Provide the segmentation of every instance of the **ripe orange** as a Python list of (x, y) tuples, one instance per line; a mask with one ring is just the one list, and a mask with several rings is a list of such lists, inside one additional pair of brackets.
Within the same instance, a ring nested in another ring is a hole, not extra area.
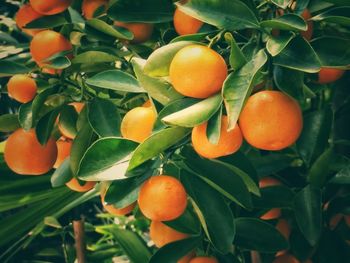
[(109, 213), (116, 216), (122, 216), (128, 214), (133, 210), (136, 205), (136, 202), (133, 203), (128, 206), (127, 206), (123, 208), (118, 208), (113, 205), (109, 205), (105, 203), (104, 199), (105, 197), (105, 193), (101, 194), (101, 202), (105, 210)]
[(322, 67), (318, 74), (318, 83), (322, 84), (326, 84), (334, 82), (342, 77), (342, 75), (346, 72), (343, 70), (332, 68), (326, 68)]
[(56, 161), (53, 167), (57, 169), (70, 154), (72, 143), (72, 141), (63, 137), (62, 137), (57, 141), (56, 141), (58, 152)]
[(37, 86), (35, 80), (27, 75), (18, 74), (11, 77), (7, 84), (8, 94), (9, 96), (17, 101), (22, 103), (26, 103), (30, 101), (35, 97), (37, 90)]
[(169, 243), (183, 239), (187, 238), (189, 236), (187, 235), (188, 234), (182, 233), (166, 225), (159, 221), (152, 221), (150, 227), (150, 237), (154, 244), (159, 248)]
[(43, 15), (37, 12), (32, 8), (30, 4), (26, 4), (21, 7), (20, 8), (17, 13), (15, 17), (15, 20), (18, 27), (21, 30), (25, 33), (29, 35), (33, 36), (37, 33), (43, 30), (41, 29), (26, 29), (22, 27), (24, 27), (29, 23), (43, 16)]
[(223, 83), (227, 76), (227, 67), (224, 59), (215, 51), (205, 46), (199, 45), (191, 45), (183, 48), (175, 55), (170, 65), (170, 69), (169, 74), (171, 82), (176, 90), (183, 95), (196, 98), (206, 98), (220, 91)]
[(60, 13), (67, 9), (70, 5), (72, 1), (73, 0), (30, 0), (30, 3), (34, 10), (39, 13), (45, 15), (52, 15)]
[(261, 216), (260, 215), (260, 219), (265, 220), (270, 220), (278, 218), (281, 216), (281, 209), (279, 208), (274, 208), (272, 209), (271, 209)]
[(213, 257), (196, 257), (192, 259), (189, 263), (219, 263), (217, 259)]
[(272, 177), (265, 177), (261, 179), (260, 179), (259, 183), (259, 187), (262, 188), (272, 186), (279, 185), (283, 184), (280, 181)]
[[(276, 225), (276, 229), (283, 235), (286, 240), (289, 240), (289, 238), (291, 231), (288, 221), (285, 219), (279, 219)], [(281, 255), (287, 252), (287, 250), (283, 250), (278, 252), (277, 251), (276, 256), (277, 256)]]
[(108, 4), (108, 0), (83, 0), (82, 5), (82, 12), (83, 14), (86, 19), (92, 19), (94, 16), (95, 11), (101, 7), (102, 6), (104, 6), (104, 9), (106, 9)]
[(182, 12), (178, 7), (175, 11), (173, 20), (175, 29), (178, 34), (181, 35), (193, 34), (197, 33), (202, 26), (203, 22)]
[(274, 259), (273, 263), (300, 263), (300, 261), (296, 259), (293, 255), (288, 254), (284, 254), (279, 256), (278, 256)]
[(140, 190), (138, 201), (139, 207), (142, 213), (148, 218), (152, 220), (159, 221), (167, 221), (172, 220), (179, 217), (185, 210), (187, 205), (187, 195), (182, 183), (173, 177), (164, 175), (159, 176), (154, 176), (147, 180), (143, 185)]
[[(72, 46), (70, 42), (61, 34), (51, 30), (45, 30), (36, 34), (33, 38), (30, 44), (30, 52), (34, 61), (41, 67), (42, 67), (48, 64), (45, 60), (57, 53), (71, 50)], [(49, 69), (48, 73), (56, 71), (53, 69)]]
[(144, 107), (151, 107), (152, 105), (151, 101), (149, 100), (145, 101), (147, 102), (143, 102), (145, 103), (141, 106)]
[[(278, 180), (274, 178), (270, 177), (263, 177), (259, 182), (259, 187), (262, 188), (277, 185), (281, 185), (282, 183)], [(281, 209), (279, 208), (273, 208), (261, 216), (259, 217), (264, 220), (269, 220), (279, 218), (281, 215)]]
[(222, 116), (220, 138), (218, 144), (212, 144), (208, 139), (206, 134), (207, 126), (207, 122), (193, 128), (192, 133), (192, 144), (196, 152), (200, 155), (206, 158), (217, 158), (223, 156), (232, 154), (237, 151), (240, 147), (243, 141), (242, 136), (240, 129), (237, 124), (234, 129), (227, 132), (228, 122), (227, 116)]
[(40, 175), (45, 173), (52, 169), (57, 157), (57, 148), (56, 143), (54, 139), (49, 139), (46, 145), (41, 145), (37, 139), (34, 129), (27, 131), (21, 128), (10, 135), (6, 143), (4, 153), (4, 157), (7, 164), (11, 170), (18, 174), (27, 175)]
[(122, 120), (121, 125), (121, 133), (123, 137), (133, 141), (141, 143), (147, 138), (151, 135), (153, 127), (157, 117), (154, 110), (150, 107), (136, 107), (126, 113), (126, 114)]
[(311, 14), (308, 9), (305, 9), (301, 15), (307, 22), (308, 29), (306, 31), (302, 31), (301, 34), (306, 40), (311, 40), (313, 33), (313, 22), (307, 20), (311, 18)]
[(81, 186), (79, 182), (76, 178), (72, 178), (69, 182), (66, 183), (66, 186), (72, 190), (78, 192), (85, 192), (90, 190), (94, 187), (96, 183), (91, 181), (87, 181), (82, 185)]
[(141, 43), (145, 42), (151, 38), (153, 31), (153, 24), (145, 23), (128, 23), (116, 21), (115, 24), (116, 26), (125, 28), (131, 32), (133, 33), (134, 37), (130, 42), (133, 43), (138, 44), (136, 43)]
[[(69, 139), (73, 139), (75, 138), (75, 134), (73, 134), (67, 129), (58, 122), (58, 128), (61, 134), (65, 137)], [(78, 114), (80, 113), (85, 105), (84, 103), (80, 102), (74, 102), (69, 104), (69, 105), (73, 106)]]
[(239, 124), (244, 137), (249, 144), (259, 149), (268, 150), (280, 150), (289, 146), (295, 142), (299, 136), (302, 130), (303, 122), (302, 113), (299, 105), (295, 100), (281, 92), (277, 91), (262, 91), (257, 93), (256, 93), (249, 98), (240, 115), (239, 120)]
[(191, 259), (195, 256), (195, 254), (192, 250), (192, 252), (186, 255), (176, 262), (179, 263), (189, 263)]

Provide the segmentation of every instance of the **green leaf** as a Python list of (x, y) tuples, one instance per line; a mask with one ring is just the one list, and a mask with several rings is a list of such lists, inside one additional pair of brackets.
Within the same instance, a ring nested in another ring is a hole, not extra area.
[(76, 56), (72, 59), (72, 63), (75, 64), (88, 64), (99, 63), (110, 62), (114, 62), (119, 59), (118, 58), (117, 56), (104, 52), (100, 51), (88, 51), (81, 53)]
[(185, 137), (191, 131), (185, 128), (179, 127), (174, 127), (158, 131), (153, 134), (137, 147), (131, 158), (129, 165), (128, 170), (129, 171), (142, 164), (148, 160), (156, 156), (175, 144)]
[(184, 4), (177, 4), (178, 8), (185, 13), (200, 20), (204, 22), (215, 26), (219, 28), (224, 28), (228, 30), (236, 30), (248, 28), (259, 28), (259, 22), (254, 14), (243, 2), (236, 0), (192, 0)]
[(295, 31), (306, 31), (307, 29), (307, 25), (304, 19), (298, 15), (294, 14), (285, 14), (287, 15), (280, 16), (275, 18), (271, 20), (265, 20), (259, 23), (263, 27), (264, 27), (276, 29)]
[(229, 43), (231, 47), (229, 61), (231, 66), (233, 70), (237, 70), (241, 68), (243, 65), (247, 63), (247, 60), (243, 53), (240, 49), (236, 41), (232, 35), (231, 33), (225, 33), (225, 38), (228, 43)]
[(152, 257), (149, 263), (165, 263), (163, 262), (172, 263), (177, 263), (184, 256), (188, 254), (192, 251), (198, 246), (199, 246), (201, 242), (201, 238), (198, 236), (194, 236), (196, 237), (193, 237), (177, 241), (167, 244), (159, 249)]
[(178, 42), (172, 43), (159, 48), (154, 51), (148, 58), (145, 64), (143, 69), (146, 74), (152, 77), (161, 77), (168, 76), (169, 74), (169, 70), (171, 62), (178, 51), (187, 46), (195, 44), (195, 42), (187, 41), (180, 41)]
[(145, 74), (143, 70), (146, 60), (138, 58), (133, 58), (131, 62), (137, 78), (140, 84), (147, 92), (149, 96), (150, 96), (162, 104), (165, 105), (175, 100), (179, 99), (183, 97), (183, 95), (179, 94), (171, 85), (170, 83), (160, 78), (154, 78), (149, 76)]
[(294, 192), (289, 188), (285, 186), (281, 185), (282, 186), (271, 186), (260, 189), (261, 196), (259, 197), (254, 198), (253, 203), (255, 208), (288, 208), (292, 208), (293, 206), (294, 196)]
[(298, 100), (302, 101), (304, 98), (304, 94), (303, 90), (304, 84), (304, 73), (299, 71), (293, 70), (286, 68), (278, 66), (275, 66), (273, 72), (274, 80), (278, 88), (279, 89), (284, 92)]
[(308, 42), (301, 36), (297, 36), (291, 40), (288, 44), (278, 55), (274, 57), (273, 64), (281, 66), (309, 73), (315, 73), (319, 71), (321, 65), (317, 55)]
[(348, 165), (335, 174), (335, 175), (329, 182), (333, 184), (339, 184), (341, 185), (350, 184), (350, 165)]
[(66, 131), (73, 137), (70, 138), (74, 138), (78, 132), (76, 123), (77, 125), (78, 114), (74, 107), (70, 105), (65, 105), (61, 111), (59, 117), (59, 123), (60, 127), (64, 129)]
[(266, 45), (267, 50), (273, 57), (276, 56), (281, 53), (295, 36), (291, 34), (284, 34), (276, 37), (272, 36), (269, 36)]
[(321, 197), (321, 193), (320, 189), (312, 187), (311, 185), (308, 185), (297, 194), (294, 201), (294, 209), (296, 220), (300, 229), (304, 236), (309, 242), (312, 246), (316, 245), (320, 237), (322, 229), (322, 211), (321, 207), (322, 203)]
[(129, 31), (123, 28), (117, 27), (112, 26), (101, 20), (96, 18), (95, 18), (88, 20), (86, 23), (87, 26), (92, 28), (109, 36), (121, 39), (130, 40), (134, 39), (133, 38), (133, 34)]
[(95, 97), (92, 102), (88, 104), (88, 119), (91, 126), (96, 133), (101, 137), (116, 136), (120, 136), (120, 128), (121, 118), (119, 113), (118, 108), (113, 102), (107, 99), (102, 99)]
[(218, 110), (209, 120), (207, 125), (206, 134), (208, 139), (210, 143), (217, 145), (219, 141), (221, 132), (222, 120), (222, 107), (221, 104)]
[(292, 0), (272, 0), (270, 1), (279, 7), (282, 7), (280, 8), (284, 9), (289, 5)]
[(312, 17), (312, 19), (310, 20), (317, 21), (321, 21), (339, 24), (339, 25), (350, 26), (350, 7), (348, 6), (349, 7), (343, 6), (345, 7), (336, 7), (328, 10), (316, 16)]
[(86, 180), (93, 181), (99, 181), (108, 180), (119, 179), (123, 178), (125, 173), (128, 166), (128, 162), (130, 158), (130, 154), (134, 151), (138, 144), (132, 141), (123, 138), (115, 137), (105, 137), (97, 140), (88, 148), (82, 157), (77, 174), (79, 178)]
[(19, 128), (20, 128), (20, 124), (19, 122), (18, 115), (16, 114), (4, 114), (0, 116), (0, 132), (10, 132), (14, 131)]
[(92, 77), (87, 79), (86, 83), (90, 85), (105, 89), (109, 89), (119, 91), (137, 93), (142, 93), (146, 91), (141, 87), (136, 79), (131, 75), (120, 70), (108, 70), (98, 73)]
[(32, 102), (32, 107), (31, 105), (32, 111), (32, 125), (36, 125), (37, 122), (40, 116), (44, 113), (45, 113), (45, 108), (47, 108), (46, 104), (45, 106), (45, 101), (47, 100), (49, 96), (54, 94), (58, 91), (57, 86), (55, 87), (51, 87), (44, 90), (37, 95), (35, 97)]
[(25, 66), (21, 64), (10, 61), (4, 60), (0, 60), (0, 77), (5, 77), (12, 76), (18, 74), (22, 74), (27, 73), (31, 70)]
[(193, 200), (195, 211), (200, 219), (205, 232), (213, 246), (220, 252), (224, 254), (228, 253), (232, 249), (232, 244), (235, 234), (235, 227), (233, 215), (229, 207), (221, 194), (200, 179), (195, 175), (182, 171), (181, 176), (181, 181), (184, 185), (187, 192)]
[(236, 227), (236, 236), (234, 242), (234, 244), (245, 249), (254, 250), (267, 253), (274, 253), (288, 248), (288, 243), (279, 231), (273, 226), (261, 220), (253, 218), (246, 218), (242, 217), (234, 220)]
[(342, 38), (336, 37), (321, 37), (323, 38), (318, 38), (312, 41), (311, 44), (313, 48), (316, 52), (323, 67), (337, 67), (345, 69), (349, 67), (350, 61), (350, 51), (348, 47), (350, 46), (350, 40)]
[(62, 13), (54, 15), (43, 16), (30, 22), (27, 24), (26, 24), (24, 28), (33, 29), (49, 29), (55, 27), (61, 26), (69, 23), (68, 22), (66, 19), (64, 14)]
[(23, 129), (28, 130), (32, 128), (32, 102), (27, 102), (29, 103), (22, 104), (19, 109), (19, 114), (18, 118), (21, 126)]
[(311, 185), (318, 187), (322, 187), (326, 182), (328, 174), (330, 169), (330, 165), (333, 158), (333, 149), (329, 148), (320, 155), (318, 159), (314, 162), (310, 169), (308, 177), (308, 181), (309, 181)]
[(222, 98), (221, 94), (217, 94), (206, 99), (202, 100), (195, 104), (191, 106), (179, 111), (166, 116), (161, 120), (167, 124), (185, 127), (194, 127), (210, 119), (220, 107), (221, 106)]
[(45, 145), (50, 138), (58, 115), (59, 113), (59, 109), (54, 110), (44, 115), (38, 122), (35, 128), (37, 137), (40, 144)]
[(180, 232), (189, 234), (190, 235), (197, 235), (201, 232), (200, 226), (200, 222), (193, 209), (192, 206), (188, 205), (187, 208), (183, 214), (179, 217), (174, 220), (170, 221), (164, 221), (163, 223)]
[(140, 22), (157, 23), (168, 22), (173, 19), (173, 6), (171, 1), (157, 0), (143, 0), (135, 1), (121, 0), (117, 0), (108, 10), (108, 16), (118, 21), (127, 22)]
[(73, 176), (70, 167), (70, 159), (68, 156), (63, 162), (55, 171), (52, 175), (51, 178), (51, 183), (52, 187), (59, 187), (64, 185), (69, 181), (71, 180)]
[(233, 129), (237, 122), (240, 113), (246, 100), (250, 95), (252, 91), (255, 77), (259, 71), (264, 65), (267, 61), (267, 56), (264, 50), (260, 50), (254, 57), (253, 59), (246, 64), (239, 70), (230, 74), (223, 84), (223, 94), (226, 110), (228, 114), (229, 122), (229, 129)]
[(45, 63), (44, 68), (60, 69), (64, 69), (67, 68), (71, 66), (71, 61), (65, 56), (58, 56), (60, 57), (56, 57), (50, 60), (47, 60), (50, 62), (46, 64)]

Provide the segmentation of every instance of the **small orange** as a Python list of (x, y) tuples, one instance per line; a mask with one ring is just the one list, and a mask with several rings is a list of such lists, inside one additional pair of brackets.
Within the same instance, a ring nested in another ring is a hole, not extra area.
[(179, 260), (178, 259), (177, 263), (189, 263), (190, 261), (195, 255), (194, 251), (193, 251), (188, 254), (184, 256)]
[(27, 75), (18, 74), (11, 77), (7, 84), (7, 87), (9, 96), (17, 101), (22, 103), (26, 103), (30, 101), (35, 97), (37, 90), (37, 86), (35, 80)]
[(72, 178), (69, 182), (66, 183), (66, 186), (72, 190), (78, 192), (85, 192), (90, 190), (95, 186), (96, 182), (88, 181), (87, 181), (82, 185), (81, 186), (79, 182), (76, 178)]
[(256, 93), (249, 98), (240, 115), (239, 120), (239, 125), (246, 141), (253, 146), (259, 149), (272, 151), (279, 150), (286, 148), (293, 144), (298, 138), (302, 130), (303, 122), (302, 113), (299, 105), (295, 100), (281, 92), (277, 91), (261, 91)]
[(274, 259), (273, 263), (300, 263), (300, 261), (296, 259), (293, 255), (289, 254), (284, 254), (279, 256), (278, 256)]
[(311, 18), (311, 14), (309, 10), (307, 9), (305, 9), (301, 15), (307, 22), (307, 25), (308, 27), (306, 31), (302, 31), (301, 34), (307, 41), (311, 40), (313, 33), (313, 22), (307, 20)]
[(109, 213), (116, 216), (122, 216), (128, 214), (133, 210), (136, 205), (136, 202), (133, 203), (123, 208), (118, 208), (111, 204), (109, 205), (105, 203), (104, 199), (105, 197), (105, 193), (103, 194), (101, 194), (101, 202), (105, 210)]
[[(274, 178), (270, 177), (263, 177), (259, 182), (259, 187), (261, 188), (273, 186), (277, 185), (281, 185), (282, 183), (278, 180)], [(259, 217), (264, 220), (269, 220), (279, 218), (281, 215), (281, 209), (279, 208), (273, 208), (261, 216)]]
[[(290, 226), (287, 220), (285, 219), (279, 219), (276, 225), (276, 229), (283, 235), (286, 240), (289, 240), (289, 238), (291, 231)], [(283, 250), (278, 252), (277, 251), (276, 256), (277, 256), (281, 255), (287, 252), (287, 250)]]
[(326, 84), (334, 82), (341, 78), (342, 76), (345, 72), (346, 71), (334, 68), (328, 68), (322, 67), (318, 74), (318, 83), (322, 84)]
[(64, 138), (66, 137), (62, 137), (56, 142), (57, 146), (58, 152), (56, 161), (53, 167), (57, 169), (70, 154), (71, 150), (72, 142), (71, 140)]
[(95, 11), (101, 7), (104, 6), (104, 9), (106, 9), (108, 4), (108, 0), (83, 0), (82, 5), (82, 12), (85, 18), (88, 19), (92, 19), (94, 16)]
[(172, 220), (177, 218), (185, 211), (187, 204), (187, 195), (185, 190), (183, 186), (180, 181), (173, 177), (164, 175), (160, 175), (158, 176), (154, 176), (147, 180), (142, 186), (140, 190), (138, 201), (139, 207), (142, 213), (148, 218), (152, 220), (159, 221), (167, 221)]
[(170, 227), (159, 221), (152, 221), (150, 227), (150, 237), (154, 244), (159, 248), (169, 243), (183, 239), (187, 238), (189, 236), (186, 234), (178, 231)]
[(4, 153), (4, 158), (7, 164), (11, 170), (18, 174), (27, 175), (40, 175), (45, 173), (52, 169), (57, 157), (57, 148), (56, 143), (54, 139), (49, 139), (46, 145), (41, 145), (38, 140), (35, 133), (34, 129), (27, 131), (21, 128), (10, 135), (6, 142)]
[(180, 35), (194, 34), (197, 33), (202, 26), (203, 22), (195, 18), (190, 16), (183, 12), (178, 8), (176, 8), (174, 15), (173, 21), (174, 23), (174, 27), (177, 33)]
[(261, 216), (260, 215), (260, 219), (265, 220), (270, 220), (278, 218), (281, 216), (281, 209), (279, 208), (274, 208), (272, 209), (271, 209)]
[(28, 35), (33, 36), (37, 33), (41, 31), (43, 30), (41, 29), (28, 29), (24, 28), (27, 24), (43, 16), (43, 15), (37, 12), (32, 8), (30, 4), (26, 4), (21, 7), (20, 8), (16, 14), (15, 19), (18, 28)]
[(262, 188), (272, 186), (279, 185), (283, 184), (280, 181), (272, 177), (265, 177), (261, 179), (260, 179), (259, 183), (259, 187)]
[(171, 82), (176, 90), (183, 95), (196, 98), (206, 98), (220, 91), (222, 87), (223, 83), (227, 76), (227, 66), (224, 59), (215, 51), (205, 46), (199, 45), (189, 45), (177, 52), (170, 65), (169, 75)]
[(222, 116), (221, 125), (221, 131), (219, 141), (217, 144), (213, 144), (208, 140), (206, 132), (207, 128), (207, 122), (193, 128), (192, 133), (192, 144), (196, 152), (200, 155), (206, 158), (216, 158), (232, 154), (237, 151), (238, 151), (243, 141), (241, 132), (239, 126), (237, 125), (231, 131), (227, 131), (228, 125), (228, 121), (227, 116)]
[(133, 33), (134, 37), (130, 42), (136, 44), (142, 43), (145, 42), (151, 38), (153, 32), (153, 28), (154, 28), (153, 24), (147, 23), (128, 23), (116, 21), (115, 24), (116, 26), (125, 28), (131, 32)]
[(196, 257), (192, 259), (189, 263), (219, 263), (217, 259), (213, 257)]
[(72, 1), (73, 0), (30, 0), (30, 3), (34, 10), (39, 13), (45, 15), (52, 15), (60, 13), (66, 10), (70, 5)]
[(153, 127), (157, 117), (153, 108), (149, 107), (136, 107), (126, 113), (126, 114), (122, 120), (121, 125), (121, 133), (123, 137), (133, 141), (141, 143), (147, 138), (151, 135)]

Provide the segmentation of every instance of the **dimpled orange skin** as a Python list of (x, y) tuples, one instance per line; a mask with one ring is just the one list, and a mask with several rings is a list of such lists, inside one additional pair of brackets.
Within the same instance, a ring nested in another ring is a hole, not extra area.
[[(68, 130), (66, 130), (58, 121), (58, 128), (61, 134), (65, 137), (69, 139), (73, 139), (75, 138), (75, 134), (70, 133)], [(80, 102), (75, 102), (68, 104), (74, 107), (78, 114), (81, 112), (85, 105), (84, 103)]]
[(56, 161), (53, 167), (56, 169), (62, 164), (65, 159), (69, 156), (71, 151), (72, 141), (63, 137), (62, 137), (56, 142), (57, 146), (58, 152)]
[[(261, 188), (273, 186), (277, 185), (281, 185), (282, 183), (278, 180), (274, 178), (270, 177), (263, 177), (259, 182), (259, 187)], [(273, 208), (261, 216), (259, 217), (263, 220), (270, 220), (278, 218), (281, 216), (281, 209), (279, 208)]]
[(180, 232), (170, 227), (159, 221), (152, 221), (150, 227), (150, 237), (154, 244), (159, 248), (169, 243), (187, 238), (188, 236), (187, 234), (183, 233)]
[(136, 107), (126, 113), (126, 114), (122, 120), (121, 125), (121, 133), (124, 138), (137, 142), (141, 143), (147, 138), (151, 135), (153, 127), (157, 117), (155, 111), (150, 107)]
[(84, 0), (82, 4), (82, 12), (85, 18), (88, 19), (92, 19), (94, 16), (95, 11), (101, 7), (102, 5), (106, 9), (108, 4), (108, 0)]
[(104, 200), (105, 194), (101, 194), (101, 202), (105, 210), (109, 213), (116, 216), (123, 216), (130, 213), (134, 208), (136, 206), (136, 202), (133, 203), (128, 206), (127, 206), (123, 208), (118, 208), (113, 205), (107, 205)]
[(217, 259), (213, 257), (196, 257), (192, 259), (189, 263), (219, 263)]
[(180, 35), (194, 34), (197, 33), (202, 26), (203, 22), (182, 12), (179, 8), (176, 8), (173, 19), (175, 31)]
[(20, 30), (27, 34), (31, 36), (33, 36), (37, 33), (43, 30), (41, 29), (27, 29), (22, 27), (24, 27), (30, 22), (35, 20), (43, 16), (43, 15), (35, 11), (30, 5), (31, 4), (27, 4), (20, 7), (15, 17), (15, 20), (17, 25)]
[(215, 51), (205, 46), (199, 45), (191, 45), (181, 49), (174, 57), (170, 65), (169, 75), (171, 82), (176, 90), (183, 95), (196, 98), (206, 98), (220, 91), (223, 83), (227, 76), (227, 67), (224, 59)]
[(301, 110), (299, 104), (293, 99), (279, 91), (263, 91), (256, 93), (249, 98), (240, 115), (239, 120), (239, 124), (244, 138), (249, 144), (259, 149), (275, 151), (286, 148), (293, 144), (298, 138), (302, 130), (303, 124), (303, 119)]
[(227, 131), (228, 124), (228, 120), (227, 116), (222, 116), (221, 125), (221, 131), (219, 140), (218, 144), (212, 144), (208, 139), (206, 134), (207, 126), (207, 122), (193, 128), (192, 133), (192, 144), (196, 152), (200, 155), (208, 159), (215, 158), (232, 154), (239, 150), (239, 149), (242, 144), (243, 138), (240, 129), (237, 124), (232, 131)]
[(300, 261), (296, 259), (293, 255), (288, 254), (284, 254), (279, 256), (278, 256), (274, 259), (273, 263), (300, 263)]
[(94, 187), (96, 183), (91, 181), (84, 182), (84, 184), (82, 185), (80, 185), (78, 180), (76, 178), (72, 178), (69, 182), (66, 183), (66, 186), (72, 190), (78, 192), (85, 192), (90, 190)]
[(56, 143), (54, 139), (49, 139), (46, 145), (41, 145), (37, 139), (34, 129), (27, 131), (21, 128), (10, 135), (6, 143), (4, 153), (4, 157), (7, 164), (11, 170), (18, 174), (25, 175), (40, 175), (45, 173), (51, 170), (56, 160), (57, 156), (57, 148)]
[(318, 74), (318, 83), (322, 84), (326, 84), (334, 82), (341, 78), (345, 71), (343, 70), (332, 68), (321, 68), (321, 69)]
[(139, 207), (142, 213), (148, 218), (152, 220), (159, 221), (167, 221), (172, 220), (177, 218), (185, 211), (187, 204), (187, 195), (185, 190), (183, 186), (180, 181), (173, 177), (164, 175), (160, 175), (158, 176), (154, 176), (147, 180), (143, 185), (140, 190), (138, 201)]
[(45, 30), (36, 34), (33, 38), (30, 44), (30, 52), (34, 61), (40, 66), (44, 66), (45, 62), (44, 60), (52, 56), (57, 53), (71, 50), (72, 46), (70, 42), (61, 34), (51, 30)]
[(17, 101), (22, 103), (26, 103), (30, 101), (35, 97), (37, 90), (37, 85), (34, 79), (26, 75), (18, 74), (11, 77), (7, 84), (7, 87), (9, 96)]
[(307, 20), (311, 18), (311, 14), (308, 9), (305, 9), (301, 15), (301, 16), (306, 20), (308, 28), (306, 31), (301, 31), (301, 35), (307, 40), (311, 40), (313, 33), (313, 22)]
[(30, 3), (33, 9), (37, 12), (44, 15), (52, 15), (60, 13), (66, 10), (70, 5), (72, 1), (73, 0), (30, 0)]
[(139, 44), (145, 42), (151, 38), (153, 32), (153, 28), (154, 28), (153, 24), (145, 23), (127, 23), (116, 21), (114, 24), (119, 27), (122, 27), (127, 29), (133, 33), (134, 37), (130, 42), (135, 44)]

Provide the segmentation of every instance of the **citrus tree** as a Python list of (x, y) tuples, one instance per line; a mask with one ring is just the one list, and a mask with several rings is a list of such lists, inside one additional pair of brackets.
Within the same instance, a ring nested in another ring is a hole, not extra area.
[(1, 142), (0, 189), (0, 262), (106, 262), (164, 263), (267, 262), (281, 263), (318, 262), (345, 263), (350, 257), (350, 159), (350, 101), (348, 68), (350, 64), (350, 4), (348, 0), (197, 0), (181, 1), (159, 0), (39, 0), (21, 1), (7, 0), (1, 5), (0, 28)]

